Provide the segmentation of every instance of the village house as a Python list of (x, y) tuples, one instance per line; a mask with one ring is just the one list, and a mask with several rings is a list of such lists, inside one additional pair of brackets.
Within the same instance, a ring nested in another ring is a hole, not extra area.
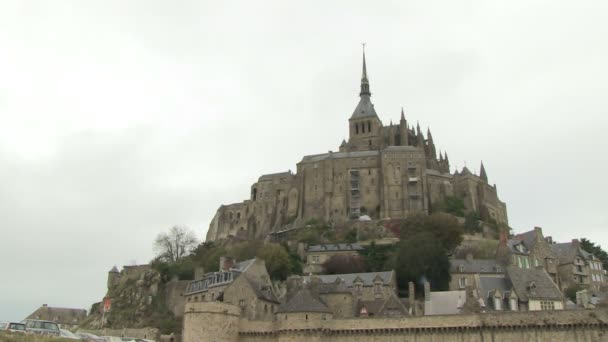
[(579, 240), (575, 239), (567, 243), (559, 243), (551, 245), (552, 249), (559, 258), (559, 263), (558, 270), (561, 281), (561, 288), (564, 291), (570, 287), (577, 287), (583, 289), (587, 289), (594, 293), (600, 291), (601, 287), (606, 285), (607, 279), (601, 261), (594, 255), (582, 249)]
[(194, 281), (189, 284), (185, 294), (186, 302), (209, 302), (218, 301), (236, 305), (241, 308), (242, 315), (251, 319), (262, 320), (272, 320), (279, 303), (278, 298), (274, 290), (264, 261), (256, 258), (239, 262), (229, 257), (221, 257), (219, 271), (206, 273), (198, 271)]

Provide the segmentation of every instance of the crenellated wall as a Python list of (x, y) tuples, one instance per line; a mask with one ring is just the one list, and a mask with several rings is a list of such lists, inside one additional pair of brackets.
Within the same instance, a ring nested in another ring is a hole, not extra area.
[(307, 342), (320, 341), (345, 342), (374, 341), (378, 342), (407, 341), (427, 342), (436, 341), (474, 342), (481, 341), (504, 341), (508, 342), (539, 341), (559, 342), (564, 341), (608, 341), (608, 309), (529, 312), (510, 312), (473, 315), (429, 316), (394, 318), (365, 318), (335, 319), (314, 315), (300, 315), (299, 320), (292, 316), (274, 321), (252, 321), (240, 318), (239, 307), (217, 302), (188, 304), (184, 320), (184, 342), (208, 341), (261, 342)]

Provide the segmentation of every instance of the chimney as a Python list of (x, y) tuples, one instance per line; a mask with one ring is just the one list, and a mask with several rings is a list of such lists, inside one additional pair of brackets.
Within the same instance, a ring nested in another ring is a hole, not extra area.
[(580, 248), (580, 241), (577, 239), (572, 239), (572, 244), (573, 246), (578, 248), (579, 246)]
[(425, 281), (424, 284), (424, 289), (425, 301), (430, 301), (430, 283), (427, 281)]
[(541, 227), (536, 227), (535, 225), (534, 229), (537, 241), (541, 241), (543, 240), (543, 236), (542, 229)]
[(226, 271), (233, 267), (235, 262), (234, 258), (226, 256), (221, 256), (219, 262), (219, 271)]
[(205, 272), (203, 267), (196, 267), (195, 270), (194, 276), (194, 280), (202, 280), (204, 276)]
[(49, 306), (46, 304), (41, 305), (44, 307), (45, 307)]
[(466, 260), (470, 262), (474, 261), (473, 260), (473, 256), (472, 253), (467, 253), (466, 256)]
[(319, 276), (315, 275), (311, 275), (310, 278), (310, 291), (314, 298), (319, 298), (320, 288), (321, 284), (321, 280)]
[(546, 242), (549, 244), (553, 244), (553, 240), (551, 236), (546, 236), (548, 237), (545, 237)]

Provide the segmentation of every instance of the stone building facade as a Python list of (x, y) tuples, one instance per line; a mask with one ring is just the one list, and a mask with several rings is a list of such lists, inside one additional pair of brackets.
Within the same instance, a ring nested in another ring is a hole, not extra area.
[(583, 289), (587, 289), (593, 293), (599, 292), (601, 288), (605, 286), (608, 280), (603, 269), (601, 261), (594, 255), (582, 249), (579, 240), (574, 239), (570, 242), (566, 243), (559, 243), (551, 245), (552, 250), (554, 251), (559, 261), (558, 271), (561, 281), (561, 287), (564, 291), (569, 287), (573, 286)]
[(212, 241), (237, 236), (248, 238), (261, 238), (290, 224), (301, 225), (310, 220), (341, 223), (367, 214), (373, 219), (388, 218), (405, 218), (408, 214), (416, 212), (428, 213), (441, 204), (446, 196), (457, 196), (464, 200), (466, 211), (478, 211), (483, 218), (506, 224), (507, 220), (506, 204), (498, 198), (496, 185), (489, 185), (485, 166), (481, 167), (479, 176), (473, 174), (466, 167), (460, 172), (451, 173), (449, 159), (447, 153), (438, 152), (430, 128), (425, 136), (418, 125), (410, 125), (402, 109), (399, 123), (384, 125), (371, 101), (371, 95), (364, 54), (359, 103), (348, 120), (349, 140), (343, 140), (337, 151), (320, 154), (304, 156), (298, 164), (295, 174), (290, 171), (261, 176), (251, 187), (250, 198), (242, 202), (220, 206), (211, 222), (205, 240)]
[(204, 273), (200, 279), (196, 279), (190, 283), (184, 295), (186, 303), (205, 302), (222, 302), (235, 305), (240, 308), (241, 314), (245, 317), (256, 320), (272, 320), (275, 313), (280, 303), (273, 287), (263, 260), (256, 258), (236, 263), (232, 258), (222, 257), (220, 261), (220, 267), (218, 272)]

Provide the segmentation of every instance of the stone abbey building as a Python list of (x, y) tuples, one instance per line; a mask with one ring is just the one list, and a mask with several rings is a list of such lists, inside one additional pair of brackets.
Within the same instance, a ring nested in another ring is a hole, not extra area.
[(348, 121), (349, 129), (349, 139), (341, 143), (338, 151), (306, 156), (297, 164), (297, 173), (287, 172), (263, 175), (252, 185), (250, 198), (242, 202), (220, 206), (211, 222), (206, 238), (207, 242), (237, 236), (252, 239), (260, 239), (291, 224), (296, 227), (312, 219), (327, 222), (342, 223), (366, 215), (373, 219), (394, 218), (405, 218), (409, 213), (420, 212), (429, 213), (445, 200), (445, 196), (454, 196), (464, 199), (466, 211), (478, 211), (484, 220), (507, 224), (506, 204), (498, 199), (496, 185), (490, 185), (483, 163), (480, 169), (480, 175), (475, 175), (467, 168), (451, 173), (448, 153), (438, 153), (430, 130), (424, 135), (418, 124), (414, 126), (409, 124), (402, 109), (399, 123), (384, 125), (377, 114), (371, 99), (371, 95), (364, 53), (360, 100)]

